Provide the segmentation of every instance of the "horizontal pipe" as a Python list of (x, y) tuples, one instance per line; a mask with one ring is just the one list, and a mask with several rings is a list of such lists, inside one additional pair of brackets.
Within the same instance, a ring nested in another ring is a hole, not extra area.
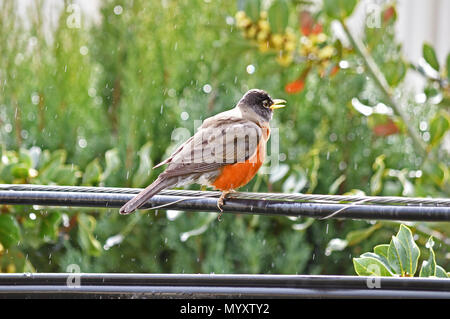
[[(224, 212), (235, 213), (270, 215), (278, 215), (320, 218), (326, 217), (342, 209), (339, 213), (331, 218), (415, 221), (450, 221), (450, 207), (446, 206), (394, 205), (376, 205), (316, 203), (289, 201), (252, 199), (232, 199), (225, 200)], [(50, 191), (0, 191), (0, 204), (24, 205), (87, 207), (106, 207), (119, 208), (136, 195), (132, 194), (108, 193), (94, 193)], [(155, 195), (143, 208), (152, 208), (167, 205), (163, 209), (174, 209), (178, 210), (218, 212), (217, 203), (217, 198), (178, 196)]]
[[(96, 297), (160, 297), (190, 298), (207, 297), (211, 298), (234, 297), (271, 297), (350, 298), (450, 298), (450, 281), (445, 279), (431, 278), (360, 277), (356, 276), (261, 275), (226, 275), (204, 274), (77, 274), (41, 274), (0, 274), (0, 296), (22, 295), (29, 298), (34, 296), (61, 297), (73, 296)], [(72, 278), (79, 276), (78, 286), (74, 287), (67, 284), (74, 282)], [(379, 280), (376, 286), (371, 285), (375, 280)]]

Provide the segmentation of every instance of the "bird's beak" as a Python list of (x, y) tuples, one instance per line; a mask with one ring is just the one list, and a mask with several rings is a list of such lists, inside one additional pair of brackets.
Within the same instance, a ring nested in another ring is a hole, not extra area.
[(286, 101), (281, 99), (275, 99), (274, 98), (273, 103), (270, 107), (270, 109), (277, 109), (285, 107)]

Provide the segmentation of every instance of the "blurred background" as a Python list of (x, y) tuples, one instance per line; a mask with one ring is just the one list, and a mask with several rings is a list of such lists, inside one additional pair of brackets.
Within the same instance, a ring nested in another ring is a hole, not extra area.
[[(0, 183), (20, 183), (132, 187), (145, 187), (162, 171), (151, 169), (194, 131), (194, 122), (231, 108), (249, 88), (266, 89), (273, 97), (287, 99), (288, 107), (275, 113), (272, 125), (280, 130), (278, 164), (257, 175), (242, 191), (300, 193), (448, 197), (450, 193), (450, 85), (450, 43), (448, 39), (450, 2), (442, 0), (426, 1), (316, 1), (284, 0), (88, 1), (12, 1), (0, 0)], [(354, 274), (352, 258), (390, 240), (400, 223), (389, 221), (314, 220), (307, 218), (225, 215), (220, 223), (215, 214), (174, 211), (143, 211), (128, 217), (118, 216), (118, 209), (53, 208), (22, 206), (0, 206), (0, 272), (65, 272), (70, 264), (78, 264), (82, 272), (253, 273), (314, 274)], [(449, 223), (408, 223), (421, 247), (433, 234), (437, 262), (448, 270), (450, 261)], [(355, 49), (353, 40), (360, 44), (365, 50)]]

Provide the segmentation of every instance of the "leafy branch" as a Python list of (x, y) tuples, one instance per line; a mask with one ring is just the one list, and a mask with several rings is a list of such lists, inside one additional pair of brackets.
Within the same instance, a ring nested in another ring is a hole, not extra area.
[(348, 38), (355, 50), (362, 59), (370, 76), (388, 101), (397, 115), (402, 119), (407, 129), (407, 131), (423, 157), (427, 155), (427, 149), (425, 144), (417, 132), (411, 124), (408, 117), (401, 106), (399, 101), (397, 101), (393, 94), (392, 90), (388, 84), (383, 74), (370, 54), (365, 46), (358, 39), (354, 37), (346, 24), (343, 20), (339, 20)]
[[(392, 236), (390, 244), (384, 244), (375, 246), (373, 252), (366, 252), (357, 258), (353, 258), (354, 269), (357, 274), (361, 276), (369, 276), (373, 275), (380, 276), (391, 276), (412, 277), (416, 274), (418, 267), (418, 263), (420, 255), (420, 250), (414, 240), (411, 230), (406, 226), (402, 224), (396, 236)], [(440, 266), (436, 264), (435, 254), (433, 249), (434, 241), (431, 236), (426, 243), (426, 247), (429, 251), (429, 258), (423, 261), (419, 274), (420, 277), (428, 277), (449, 278), (448, 273)]]

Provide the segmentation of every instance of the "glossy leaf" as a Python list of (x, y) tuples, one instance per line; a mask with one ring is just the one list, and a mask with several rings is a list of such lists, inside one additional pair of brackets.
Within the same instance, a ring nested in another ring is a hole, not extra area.
[(389, 244), (382, 244), (374, 247), (374, 253), (378, 254), (377, 255), (385, 257), (386, 259), (388, 258), (388, 254)]
[(382, 189), (383, 185), (383, 178), (385, 171), (385, 162), (384, 164), (385, 155), (383, 154), (376, 158), (374, 164), (373, 163), (373, 168), (375, 171), (374, 175), (372, 176), (370, 180), (370, 184), (371, 194), (374, 195), (378, 194)]
[(447, 56), (446, 60), (446, 64), (447, 78), (449, 82), (450, 80), (450, 52)]
[(450, 129), (450, 114), (448, 113), (444, 110), (440, 110), (433, 118), (430, 123), (430, 136), (431, 136), (429, 144), (432, 147), (439, 145), (441, 141), (444, 136)]
[(11, 167), (11, 173), (14, 177), (15, 178), (19, 178), (24, 179), (28, 177), (29, 173), (29, 169), (27, 165), (22, 163), (17, 163)]
[(406, 74), (407, 68), (406, 64), (401, 60), (397, 60), (399, 61), (392, 61), (386, 62), (383, 68), (383, 72), (389, 85), (394, 87), (398, 85), (404, 78)]
[(83, 251), (90, 255), (94, 256), (98, 256), (102, 253), (102, 248), (100, 242), (95, 238), (94, 233), (96, 222), (95, 218), (89, 215), (82, 213), (78, 215), (78, 237), (81, 248), (82, 247)]
[(414, 276), (417, 269), (418, 260), (420, 255), (420, 251), (413, 238), (411, 230), (409, 228), (402, 224), (399, 231), (396, 236), (393, 236), (390, 244), (388, 250), (388, 260), (390, 265), (395, 272), (403, 276)]
[(6, 214), (2, 214), (0, 217), (0, 243), (3, 247), (7, 249), (12, 246), (17, 245), (21, 238), (20, 227), (16, 220), (12, 215)]
[(354, 269), (359, 276), (393, 276), (393, 273), (389, 270), (385, 264), (376, 258), (367, 256), (365, 257), (353, 258)]
[(340, 185), (346, 180), (346, 176), (343, 174), (342, 174), (332, 183), (329, 189), (329, 190), (328, 194), (333, 195), (338, 191)]
[(446, 272), (444, 268), (438, 265), (436, 265), (436, 271), (435, 276), (439, 278), (450, 278), (450, 275)]
[(428, 259), (423, 261), (421, 269), (419, 275), (421, 277), (426, 277), (435, 276), (436, 274), (436, 265), (435, 254), (433, 248), (434, 242), (432, 238), (433, 237), (430, 237), (427, 242), (427, 246), (429, 251), (429, 257)]
[(422, 53), (425, 60), (431, 67), (437, 71), (439, 71), (439, 63), (434, 48), (430, 45), (426, 43), (423, 46), (422, 50), (423, 52)]

